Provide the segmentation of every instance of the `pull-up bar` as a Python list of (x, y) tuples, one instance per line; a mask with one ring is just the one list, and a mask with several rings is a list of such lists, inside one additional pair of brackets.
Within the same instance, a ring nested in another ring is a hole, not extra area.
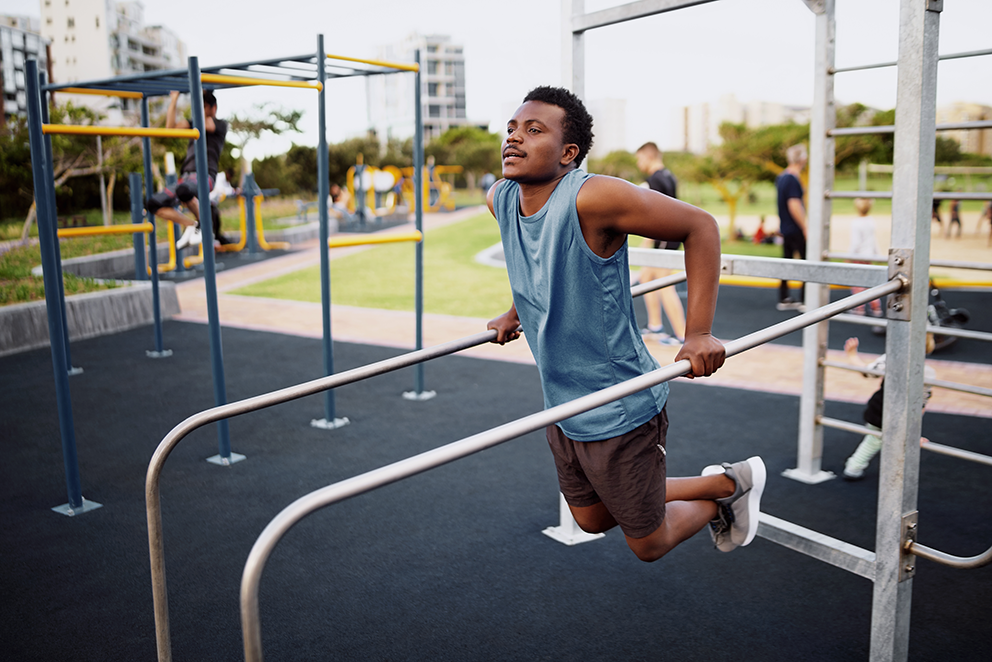
[(330, 59), (361, 63), (377, 66), (387, 67), (402, 70), (415, 72), (419, 71), (419, 65), (416, 63), (399, 63), (384, 61), (355, 58), (351, 57), (327, 54), (325, 58)]
[(323, 86), (319, 81), (289, 81), (226, 75), (219, 74), (201, 73), (201, 81), (207, 83), (228, 84), (250, 86), (271, 86), (314, 89), (318, 91), (322, 90)]
[(144, 97), (143, 93), (134, 91), (112, 90), (93, 89), (89, 88), (68, 87), (59, 89), (58, 88), (57, 92), (73, 94), (107, 96), (134, 99), (141, 99)]
[(147, 127), (108, 127), (84, 125), (74, 125), (42, 124), (42, 134), (94, 135), (101, 136), (123, 136), (146, 137), (198, 139), (200, 134), (198, 129), (178, 129)]
[(332, 248), (363, 245), (406, 242), (421, 242), (423, 238), (421, 231), (411, 231), (413, 232), (392, 233), (380, 235), (364, 236), (347, 236), (335, 237), (328, 240), (328, 247)]

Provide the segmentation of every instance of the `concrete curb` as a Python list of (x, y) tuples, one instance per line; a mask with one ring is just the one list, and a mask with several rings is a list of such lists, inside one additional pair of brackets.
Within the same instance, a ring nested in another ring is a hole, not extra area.
[[(154, 323), (151, 282), (131, 282), (127, 287), (70, 296), (65, 299), (70, 341), (75, 341), (109, 334)], [(0, 357), (50, 345), (46, 301), (37, 301), (0, 307)], [(159, 282), (161, 313), (163, 321), (179, 313), (180, 309), (175, 284), (171, 282)]]

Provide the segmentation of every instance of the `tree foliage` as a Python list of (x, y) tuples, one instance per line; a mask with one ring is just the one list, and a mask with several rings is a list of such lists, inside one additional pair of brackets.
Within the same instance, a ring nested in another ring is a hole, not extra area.
[(500, 152), (501, 138), (498, 134), (494, 134), (474, 126), (464, 126), (451, 128), (424, 148), (426, 156), (433, 156), (439, 165), (457, 165), (462, 166), (467, 186), (475, 189), (476, 181), (486, 173), (498, 173), (501, 168), (501, 159)]

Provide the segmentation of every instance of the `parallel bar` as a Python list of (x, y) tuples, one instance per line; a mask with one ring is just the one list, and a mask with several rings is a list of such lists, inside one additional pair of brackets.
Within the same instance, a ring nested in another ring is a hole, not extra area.
[(419, 72), (419, 63), (401, 63), (376, 60), (364, 59), (349, 57), (338, 55), (327, 54), (325, 58), (329, 59), (360, 63), (412, 72)]
[[(868, 134), (877, 134), (894, 133), (895, 129), (895, 125), (879, 125), (877, 126), (865, 126), (836, 128), (827, 132), (827, 136), (863, 135)], [(961, 130), (979, 130), (992, 128), (992, 121), (984, 120), (976, 121), (936, 124), (934, 128), (938, 131)]]
[[(944, 260), (935, 260), (931, 259), (929, 263), (931, 267), (938, 267), (977, 270), (992, 271), (992, 263), (986, 263)], [(872, 255), (868, 256), (838, 252), (829, 252), (824, 255), (829, 259), (856, 260), (881, 263), (887, 263), (887, 257), (880, 255)]]
[(304, 88), (317, 90), (321, 90), (323, 86), (319, 81), (289, 81), (259, 78), (226, 75), (207, 73), (201, 73), (201, 81), (205, 83), (228, 84), (246, 86), (268, 86), (298, 88)]
[(821, 415), (817, 420), (820, 425), (861, 435), (871, 435), (882, 439), (882, 432), (860, 425), (837, 419), (829, 418)]
[(108, 90), (89, 88), (67, 87), (57, 90), (61, 93), (104, 96), (134, 99), (141, 99), (145, 96), (140, 92), (135, 92), (119, 90)]
[[(926, 328), (926, 332), (938, 335), (942, 335), (958, 337), (988, 342), (992, 341), (992, 333), (951, 327), (935, 326), (927, 324)], [(850, 323), (869, 326), (888, 326), (888, 319), (873, 318), (861, 315), (838, 315), (835, 321)]]
[(639, 284), (631, 288), (631, 294), (633, 298), (659, 289), (687, 281), (687, 276), (684, 271), (644, 283)]
[(875, 553), (795, 524), (761, 512), (759, 516), (758, 536), (873, 581), (875, 577)]
[(423, 239), (423, 234), (418, 231), (410, 231), (412, 232), (388, 233), (389, 234), (374, 235), (336, 236), (328, 240), (328, 248), (334, 248), (352, 246), (390, 243), (411, 242), (421, 242)]
[[(893, 61), (874, 64), (863, 65), (840, 68), (834, 68), (831, 73), (841, 73), (898, 66), (898, 62)], [(965, 58), (988, 55), (992, 55), (992, 49), (973, 51), (952, 54), (941, 55), (938, 59), (942, 61), (947, 60)]]
[(992, 466), (992, 457), (978, 453), (929, 441), (921, 443), (921, 448), (933, 452), (989, 466)]
[[(246, 661), (254, 662), (262, 659), (258, 596), (261, 573), (269, 555), (283, 535), (302, 518), (319, 509), (460, 459), (592, 409), (685, 374), (692, 368), (689, 361), (684, 359), (613, 386), (446, 445), (319, 489), (298, 499), (281, 511), (260, 534), (247, 559), (241, 585), (241, 612)], [(887, 283), (724, 344), (728, 358), (769, 341), (825, 319), (878, 297), (898, 291), (905, 285), (898, 277)], [(153, 457), (153, 463), (171, 436), (170, 432)], [(151, 466), (146, 486), (146, 498), (150, 498), (148, 486), (151, 480)], [(852, 567), (864, 572), (864, 563), (853, 563)], [(202, 412), (195, 417), (206, 416), (211, 412)]]
[(175, 129), (147, 127), (108, 127), (96, 126), (43, 124), (42, 128), (43, 134), (83, 135), (106, 136), (126, 136), (197, 139), (200, 132), (196, 129)]
[[(786, 278), (806, 282), (841, 285), (851, 287), (872, 287), (887, 281), (887, 269), (880, 266), (842, 263), (814, 262), (767, 257), (724, 254), (721, 258), (721, 276), (746, 276), (776, 279)], [(647, 266), (677, 270), (685, 270), (684, 252), (641, 248), (629, 248), (628, 253), (631, 266)]]
[(622, 5), (574, 17), (572, 21), (572, 29), (573, 33), (581, 32), (671, 11), (687, 8), (715, 1), (716, 0), (640, 0)]
[(979, 555), (968, 557), (960, 557), (948, 554), (940, 551), (920, 544), (916, 542), (911, 542), (906, 549), (909, 553), (941, 564), (959, 569), (973, 569), (987, 565), (992, 562), (992, 547)]
[[(941, 380), (933, 380), (925, 379), (923, 384), (939, 388), (978, 395), (992, 397), (992, 389), (976, 386)], [(829, 367), (873, 375), (880, 377), (884, 377), (885, 373), (881, 371), (839, 362), (825, 360), (821, 362), (824, 367)], [(835, 318), (837, 320), (848, 315), (842, 315)]]
[(145, 222), (140, 223), (135, 223), (105, 226), (66, 228), (59, 229), (57, 233), (59, 238), (64, 238), (109, 235), (143, 233), (151, 233), (154, 229), (151, 223)]
[[(972, 200), (983, 201), (992, 200), (992, 192), (983, 192), (979, 193), (967, 192), (942, 192), (934, 191), (932, 195), (932, 199), (937, 200)], [(886, 199), (893, 198), (892, 191), (826, 191), (825, 196), (833, 198), (863, 198)]]

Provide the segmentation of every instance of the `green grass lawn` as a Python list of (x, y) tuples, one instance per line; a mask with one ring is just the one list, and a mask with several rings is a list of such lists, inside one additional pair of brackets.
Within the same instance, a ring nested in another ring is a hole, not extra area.
[[(488, 214), (482, 214), (458, 223), (430, 231), (424, 244), (424, 308), (426, 312), (470, 317), (491, 318), (507, 310), (512, 302), (506, 271), (480, 264), (473, 259), (477, 253), (499, 242), (498, 225)], [(332, 300), (335, 304), (403, 311), (413, 311), (415, 303), (415, 244), (401, 243), (383, 245), (331, 261)], [(287, 299), (308, 302), (321, 302), (319, 267), (313, 267), (237, 290), (234, 294)]]
[[(506, 270), (483, 265), (475, 261), (475, 255), (500, 241), (497, 223), (487, 214), (481, 214), (455, 224), (429, 231), (424, 246), (424, 311), (430, 313), (490, 319), (506, 311), (512, 302)], [(331, 261), (332, 300), (335, 304), (403, 311), (414, 310), (414, 282), (415, 250), (413, 244), (386, 244)], [(318, 303), (321, 299), (319, 267), (312, 267), (236, 290), (235, 294)], [(781, 256), (781, 247), (771, 245), (755, 246), (749, 242), (726, 242), (723, 251), (748, 255)]]

